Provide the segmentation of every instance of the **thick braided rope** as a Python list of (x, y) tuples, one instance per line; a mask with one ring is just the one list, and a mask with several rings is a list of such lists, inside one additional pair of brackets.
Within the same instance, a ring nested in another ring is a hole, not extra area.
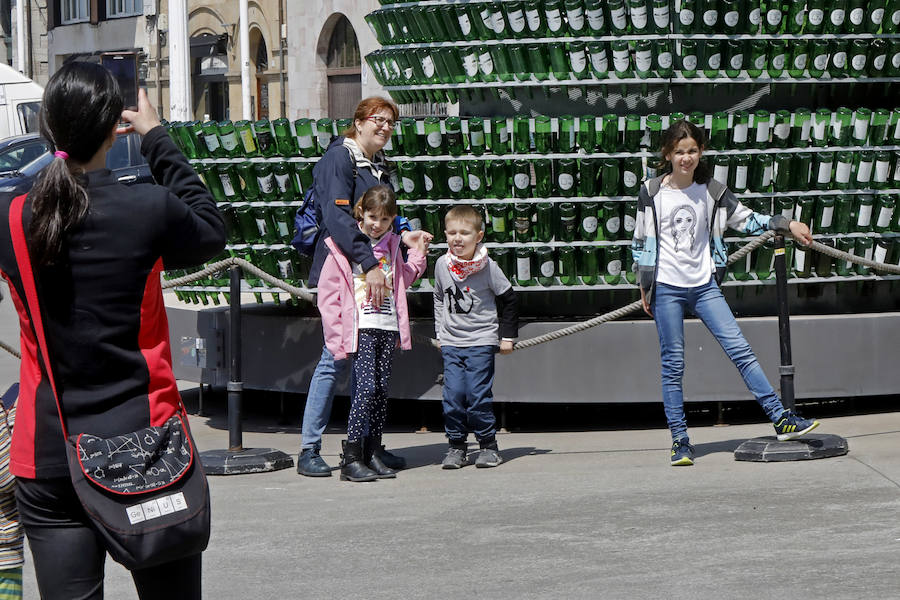
[(896, 274), (900, 274), (900, 265), (894, 265), (878, 262), (848, 253), (818, 242), (814, 241), (808, 247), (814, 250), (841, 260), (849, 261), (878, 271)]

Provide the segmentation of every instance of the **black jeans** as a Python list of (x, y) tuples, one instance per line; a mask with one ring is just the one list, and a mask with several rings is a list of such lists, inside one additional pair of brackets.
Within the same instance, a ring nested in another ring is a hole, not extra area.
[[(103, 598), (103, 583), (106, 552), (101, 539), (88, 524), (88, 520), (68, 478), (38, 479), (26, 479), (18, 478), (16, 496), (20, 519), (30, 546), (38, 585), (42, 600), (98, 600)], [(136, 569), (131, 572), (140, 600), (201, 600), (201, 553), (193, 556), (145, 569)]]

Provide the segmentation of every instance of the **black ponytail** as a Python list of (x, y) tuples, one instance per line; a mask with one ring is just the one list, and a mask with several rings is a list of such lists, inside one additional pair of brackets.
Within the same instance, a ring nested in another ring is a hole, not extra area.
[(89, 212), (89, 200), (81, 170), (69, 165), (88, 163), (101, 147), (120, 119), (123, 103), (117, 82), (107, 69), (96, 63), (70, 62), (59, 69), (50, 79), (44, 92), (40, 114), (40, 127), (42, 135), (59, 151), (56, 158), (43, 170), (30, 194), (32, 201), (32, 218), (29, 233), (29, 249), (35, 264), (41, 266), (56, 263), (63, 249), (66, 233), (81, 222)]

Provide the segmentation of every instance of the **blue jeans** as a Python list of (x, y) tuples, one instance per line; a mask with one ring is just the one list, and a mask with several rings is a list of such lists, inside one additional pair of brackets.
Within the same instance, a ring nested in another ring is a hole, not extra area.
[(490, 440), (496, 434), (496, 421), (492, 406), (492, 389), (495, 367), (496, 346), (457, 347), (442, 345), (441, 350), (444, 364), (443, 393), (442, 405), (444, 414), (446, 434), (450, 441), (460, 443), (465, 441), (469, 432), (473, 432), (477, 441)]
[(718, 285), (711, 279), (709, 283), (695, 288), (685, 288), (656, 283), (652, 310), (659, 336), (662, 373), (662, 397), (667, 420), (673, 440), (688, 437), (683, 404), (684, 344), (684, 328), (683, 323), (685, 312), (689, 310), (699, 318), (716, 339), (739, 371), (745, 383), (770, 420), (775, 423), (785, 410), (776, 393), (767, 379), (752, 350), (742, 333)]
[[(327, 347), (323, 346), (322, 354), (310, 382), (303, 416), (302, 429), (301, 449), (316, 448), (321, 448), (321, 438), (330, 418), (337, 377), (343, 376), (351, 362), (349, 358), (337, 361)], [(351, 378), (351, 389), (354, 382)]]

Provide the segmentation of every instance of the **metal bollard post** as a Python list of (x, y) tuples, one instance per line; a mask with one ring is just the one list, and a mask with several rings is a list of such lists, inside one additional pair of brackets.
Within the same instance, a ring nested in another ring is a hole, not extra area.
[(243, 450), (242, 441), (242, 392), (243, 388), (241, 368), (241, 347), (242, 343), (241, 328), (241, 304), (240, 300), (241, 286), (241, 268), (235, 265), (230, 268), (230, 293), (231, 300), (229, 309), (230, 321), (230, 342), (229, 346), (230, 358), (230, 373), (227, 385), (227, 418), (229, 434), (229, 451), (236, 452)]
[(780, 380), (780, 392), (783, 405), (789, 410), (793, 411), (795, 407), (794, 386), (794, 377), (795, 369), (792, 362), (790, 330), (789, 311), (787, 295), (787, 270), (785, 256), (785, 237), (779, 234), (774, 237), (775, 250), (774, 255), (774, 264), (776, 276), (776, 294), (778, 306), (779, 335), (781, 364), (779, 368)]

